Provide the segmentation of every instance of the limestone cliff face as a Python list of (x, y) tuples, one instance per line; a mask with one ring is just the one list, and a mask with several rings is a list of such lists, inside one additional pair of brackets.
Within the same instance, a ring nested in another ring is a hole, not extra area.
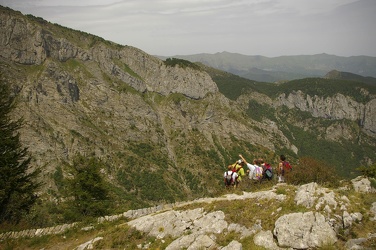
[[(202, 98), (208, 93), (214, 93), (218, 91), (216, 85), (206, 73), (188, 69), (182, 69), (178, 67), (165, 67), (162, 61), (145, 53), (138, 49), (128, 46), (117, 49), (102, 44), (96, 45), (90, 48), (85, 48), (90, 41), (82, 35), (79, 42), (86, 46), (81, 47), (65, 38), (57, 36), (42, 26), (48, 22), (36, 23), (29, 22), (22, 16), (16, 16), (5, 13), (1, 13), (0, 19), (1, 25), (0, 32), (3, 36), (0, 40), (0, 48), (2, 52), (2, 57), (17, 63), (31, 65), (40, 65), (44, 63), (47, 58), (64, 62), (70, 59), (76, 59), (87, 63), (94, 62), (98, 63), (101, 70), (110, 75), (114, 76), (120, 80), (125, 82), (140, 92), (153, 91), (165, 95), (172, 93), (181, 93), (188, 97), (196, 99)], [(125, 71), (122, 66), (126, 65), (136, 73), (136, 76)]]
[(306, 94), (302, 91), (298, 90), (287, 95), (283, 94), (278, 97), (275, 104), (277, 106), (284, 105), (291, 109), (293, 108), (297, 108), (302, 111), (306, 111), (312, 114), (313, 117), (318, 117), (335, 120), (347, 119), (353, 121), (358, 121), (361, 126), (372, 135), (376, 136), (376, 99), (372, 99), (365, 104), (357, 102), (350, 97), (337, 93), (336, 95), (327, 97), (313, 96)]

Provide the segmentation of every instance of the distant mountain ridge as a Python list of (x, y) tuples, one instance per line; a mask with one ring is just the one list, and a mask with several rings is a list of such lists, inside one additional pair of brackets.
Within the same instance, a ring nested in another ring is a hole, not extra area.
[[(219, 52), (221, 53), (209, 54), (206, 53), (190, 55), (177, 55), (173, 57), (187, 60), (193, 62), (199, 62), (211, 67), (229, 72), (243, 77), (252, 80), (264, 82), (278, 82), (304, 78), (307, 77), (324, 77), (329, 71), (334, 70), (353, 73), (366, 77), (376, 77), (376, 57), (364, 56), (360, 56), (344, 57), (326, 54), (289, 56), (272, 57), (272, 58), (258, 55), (252, 56), (226, 52)], [(162, 59), (167, 57), (160, 56)]]
[(351, 73), (347, 72), (341, 72), (336, 70), (332, 70), (325, 75), (324, 78), (331, 79), (337, 79), (350, 80), (357, 81), (365, 83), (376, 86), (376, 78), (372, 77), (366, 77)]

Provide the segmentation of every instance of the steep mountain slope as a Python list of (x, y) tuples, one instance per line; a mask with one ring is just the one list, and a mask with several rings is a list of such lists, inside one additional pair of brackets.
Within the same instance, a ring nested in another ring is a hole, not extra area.
[[(222, 175), (226, 165), (235, 161), (241, 152), (247, 159), (262, 157), (276, 166), (278, 155), (284, 153), (296, 164), (295, 159), (306, 154), (328, 160), (347, 175), (359, 165), (375, 162), (375, 88), (350, 82), (346, 92), (336, 88), (344, 83), (339, 81), (333, 84), (326, 79), (307, 79), (280, 85), (262, 84), (182, 60), (163, 61), (131, 46), (121, 46), (86, 33), (69, 29), (32, 16), (24, 16), (20, 13), (0, 7), (0, 58), (1, 80), (10, 84), (18, 98), (16, 117), (23, 117), (25, 123), (21, 131), (21, 141), (28, 147), (33, 159), (32, 166), (42, 168), (45, 185), (41, 193), (58, 202), (68, 201), (71, 196), (65, 181), (74, 178), (73, 159), (78, 155), (101, 160), (101, 173), (106, 180), (112, 195), (111, 201), (122, 209), (143, 207), (164, 201), (171, 202), (218, 194), (222, 187)], [(332, 152), (331, 157), (321, 154), (327, 151)], [(327, 91), (336, 85), (334, 93)], [(350, 155), (343, 158), (344, 152)]]
[(68, 29), (32, 16), (25, 16), (6, 8), (1, 8), (0, 18), (2, 25), (0, 30), (1, 68), (2, 80), (11, 84), (18, 99), (16, 117), (23, 117), (25, 122), (21, 135), (22, 142), (28, 147), (33, 159), (33, 166), (43, 168), (44, 192), (58, 197), (70, 195), (61, 183), (66, 179), (72, 178), (72, 160), (79, 154), (100, 159), (103, 164), (101, 170), (119, 201), (131, 207), (141, 207), (154, 202), (164, 200), (170, 201), (188, 199), (217, 193), (221, 186), (221, 176), (227, 164), (234, 162), (241, 152), (247, 157), (265, 157), (271, 161), (275, 160), (280, 147), (293, 147), (282, 133), (271, 126), (260, 129), (261, 125), (246, 116), (241, 108), (218, 92), (218, 88), (207, 73), (179, 63), (170, 65), (133, 47), (117, 45), (86, 33)]
[[(308, 77), (322, 77), (328, 72), (332, 70), (342, 71), (365, 76), (376, 77), (376, 58), (365, 56), (342, 57), (325, 54), (312, 55), (290, 56), (283, 56), (272, 58), (261, 56), (250, 56), (226, 52), (211, 54), (181, 55), (177, 55), (173, 57), (183, 59), (193, 62), (199, 62), (211, 67), (226, 71), (252, 80), (266, 82), (277, 82), (298, 79)], [(163, 59), (164, 57), (159, 57)]]

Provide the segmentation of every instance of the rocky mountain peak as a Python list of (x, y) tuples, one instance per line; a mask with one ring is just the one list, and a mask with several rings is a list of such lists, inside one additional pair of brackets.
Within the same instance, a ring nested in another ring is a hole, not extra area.
[[(188, 68), (170, 67), (165, 66), (162, 61), (145, 53), (138, 49), (128, 46), (120, 46), (110, 43), (105, 44), (96, 41), (97, 37), (89, 36), (85, 33), (76, 31), (69, 31), (74, 33), (74, 38), (65, 37), (63, 33), (65, 31), (62, 27), (62, 33), (58, 33), (50, 29), (51, 25), (45, 21), (31, 21), (23, 16), (17, 15), (9, 15), (9, 11), (2, 9), (0, 16), (2, 25), (0, 32), (2, 35), (0, 42), (0, 48), (2, 52), (2, 57), (15, 63), (27, 65), (42, 65), (47, 59), (62, 62), (70, 60), (78, 60), (85, 64), (95, 63), (105, 73), (116, 78), (121, 81), (125, 82), (138, 91), (143, 92), (147, 91), (156, 92), (163, 95), (167, 95), (171, 93), (180, 93), (190, 98), (197, 99), (202, 98), (209, 93), (214, 93), (218, 91), (216, 85), (206, 73), (202, 71), (192, 70)], [(94, 44), (88, 46), (90, 42)]]

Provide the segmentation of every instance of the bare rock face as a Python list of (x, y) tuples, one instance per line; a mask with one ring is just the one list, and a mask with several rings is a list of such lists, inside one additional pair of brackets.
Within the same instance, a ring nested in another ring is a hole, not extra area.
[(302, 205), (308, 208), (313, 207), (317, 199), (316, 190), (318, 187), (317, 183), (309, 183), (311, 184), (306, 184), (301, 186), (298, 190), (295, 197), (295, 201), (298, 205)]
[(361, 176), (358, 177), (352, 180), (351, 181), (356, 192), (366, 193), (375, 192), (375, 190), (376, 189), (372, 188), (371, 183), (368, 178), (365, 178)]
[(373, 218), (370, 219), (375, 220), (376, 220), (376, 202), (374, 202), (373, 201), (372, 206), (370, 210), (371, 215), (373, 215)]
[(242, 249), (242, 244), (237, 241), (233, 240), (235, 241), (232, 241), (226, 246), (220, 249), (223, 250), (242, 250), (243, 248)]
[(353, 121), (359, 121), (365, 130), (370, 132), (371, 136), (376, 134), (376, 99), (371, 99), (367, 104), (359, 103), (349, 97), (339, 93), (331, 97), (327, 97), (311, 96), (299, 90), (288, 95), (282, 94), (277, 99), (276, 106), (284, 105), (290, 108), (297, 108), (302, 111), (306, 111), (311, 113), (313, 117), (320, 117), (335, 120), (347, 119)]
[(184, 95), (193, 99), (200, 99), (209, 93), (214, 93), (218, 92), (217, 86), (206, 72), (195, 70), (191, 68), (182, 68), (178, 66), (172, 67), (166, 66), (161, 60), (149, 55), (138, 49), (128, 46), (122, 48), (119, 54), (119, 59), (131, 68), (141, 77), (146, 84), (147, 91), (156, 92), (165, 95), (173, 93), (181, 93)]
[(335, 231), (331, 227), (325, 220), (325, 218), (322, 214), (315, 212), (309, 212), (305, 213), (294, 213), (285, 215), (277, 219), (275, 223), (275, 227), (273, 232), (278, 241), (278, 245), (282, 247), (291, 247), (295, 249), (300, 249), (315, 248), (320, 247), (324, 245), (329, 245), (333, 244), (337, 241), (337, 237)]
[(133, 226), (138, 230), (144, 232), (159, 239), (169, 236), (176, 238), (166, 249), (179, 249), (183, 248), (192, 249), (198, 249), (203, 247), (206, 249), (214, 248), (216, 245), (214, 236), (210, 237), (211, 234), (217, 234), (221, 233), (228, 228), (228, 224), (224, 219), (224, 213), (221, 211), (217, 211), (209, 213), (205, 213), (201, 207), (197, 209), (184, 211), (168, 211), (163, 213), (145, 216), (128, 222), (129, 226)]
[(274, 241), (272, 232), (270, 231), (259, 231), (254, 237), (254, 242), (256, 245), (264, 247), (266, 249), (271, 249), (273, 250), (280, 249)]
[(376, 99), (374, 99), (365, 105), (364, 114), (364, 124), (363, 124), (365, 129), (372, 131), (372, 133), (376, 133)]
[[(46, 30), (42, 26), (28, 22), (21, 16), (17, 17), (4, 14), (0, 16), (0, 22), (3, 24), (0, 29), (0, 34), (2, 34), (0, 41), (0, 48), (3, 57), (17, 63), (31, 65), (41, 65), (49, 58), (55, 59), (61, 62), (67, 61), (71, 59), (79, 60), (86, 63), (95, 62), (99, 64), (101, 69), (107, 73), (116, 77), (120, 80), (127, 83), (138, 91), (145, 92), (146, 90), (166, 95), (173, 93), (180, 93), (188, 97), (195, 99), (203, 98), (206, 94), (218, 92), (218, 88), (207, 73), (191, 69), (185, 69), (177, 67), (168, 67), (164, 65), (162, 61), (143, 52), (135, 48), (128, 46), (120, 48), (112, 46), (96, 45), (91, 48), (80, 47), (64, 38), (55, 35)], [(84, 35), (81, 39), (85, 40)]]
[[(302, 205), (308, 208), (315, 207), (316, 211), (319, 211), (323, 207), (327, 212), (331, 212), (331, 210), (335, 210), (337, 207), (339, 202), (337, 202), (334, 192), (326, 188), (319, 187), (317, 183), (311, 183), (305, 184), (300, 186), (296, 193), (295, 199), (294, 199), (297, 205)], [(342, 205), (345, 202), (340, 201)]]

